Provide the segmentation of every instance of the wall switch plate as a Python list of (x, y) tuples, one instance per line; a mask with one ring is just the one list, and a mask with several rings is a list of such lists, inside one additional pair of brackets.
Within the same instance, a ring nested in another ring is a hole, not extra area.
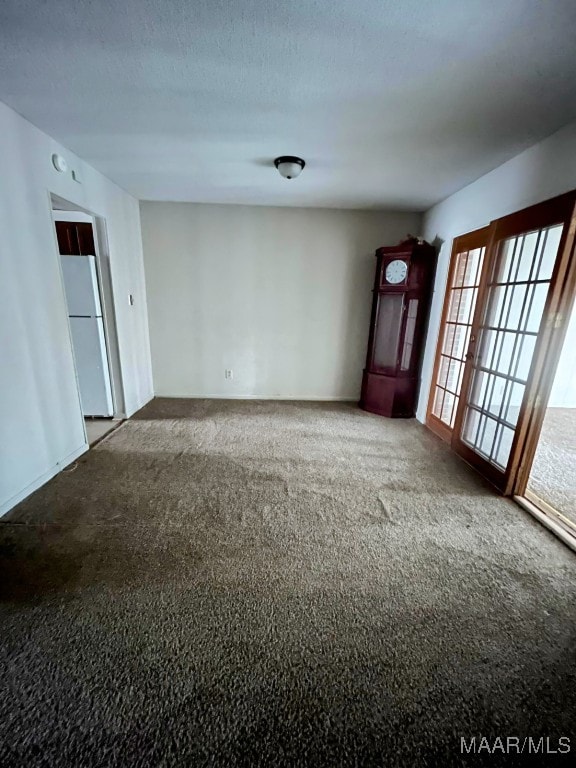
[(225, 379), (232, 380), (233, 378), (233, 370), (231, 369), (225, 369)]

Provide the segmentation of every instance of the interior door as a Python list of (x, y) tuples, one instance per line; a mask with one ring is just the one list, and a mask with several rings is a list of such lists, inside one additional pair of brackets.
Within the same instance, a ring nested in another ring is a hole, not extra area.
[(453, 449), (504, 492), (510, 492), (510, 479), (519, 463), (533, 396), (533, 373), (537, 366), (538, 357), (543, 355), (542, 340), (559, 270), (558, 254), (564, 251), (574, 207), (574, 194), (562, 196), (493, 222), (491, 229), (464, 368), (460, 399), (457, 410), (452, 440)]

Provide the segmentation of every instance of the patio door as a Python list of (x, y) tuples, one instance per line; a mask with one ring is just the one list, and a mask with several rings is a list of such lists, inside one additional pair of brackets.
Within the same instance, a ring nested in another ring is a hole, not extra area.
[(546, 355), (546, 347), (555, 319), (554, 308), (561, 290), (561, 276), (571, 252), (574, 235), (573, 219), (575, 195), (570, 193), (495, 221), (491, 225), (469, 338), (452, 436), (452, 446), (464, 459), (474, 466), (504, 493), (512, 492), (533, 410), (538, 397), (538, 388)]
[(460, 397), (461, 385), (468, 347), (470, 342), (471, 329), (485, 254), (489, 227), (454, 238), (441, 323), (427, 413), (427, 425), (439, 436), (448, 442), (451, 440)]

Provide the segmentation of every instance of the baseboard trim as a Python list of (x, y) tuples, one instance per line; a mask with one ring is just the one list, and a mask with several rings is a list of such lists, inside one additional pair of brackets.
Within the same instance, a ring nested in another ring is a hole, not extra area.
[(140, 404), (135, 408), (129, 408), (125, 407), (124, 410), (125, 411), (123, 415), (114, 416), (113, 418), (124, 419), (128, 419), (140, 410), (146, 405), (153, 400), (157, 396), (153, 393), (151, 394), (149, 393), (141, 404)]
[(229, 394), (168, 394), (155, 393), (154, 398), (173, 399), (200, 399), (245, 400), (295, 401), (312, 402), (359, 402), (360, 397), (344, 396), (295, 396), (273, 395), (247, 395), (243, 394), (239, 395)]
[(0, 519), (18, 504), (51, 479), (80, 456), (89, 450), (89, 445), (86, 443), (72, 452), (28, 485), (21, 491), (0, 505)]
[(576, 552), (576, 537), (572, 535), (562, 526), (550, 516), (540, 509), (531, 501), (524, 497), (514, 496), (514, 500), (526, 511), (534, 517), (554, 534), (567, 546), (571, 549)]

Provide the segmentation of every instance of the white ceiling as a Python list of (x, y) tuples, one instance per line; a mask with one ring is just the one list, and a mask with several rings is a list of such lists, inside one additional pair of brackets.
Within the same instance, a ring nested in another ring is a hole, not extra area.
[[(0, 7), (0, 98), (140, 199), (309, 206), (427, 208), (576, 117), (576, 0), (182, 0), (2, 0)], [(273, 168), (272, 159), (279, 154), (298, 154), (308, 163), (298, 180), (286, 181)]]

